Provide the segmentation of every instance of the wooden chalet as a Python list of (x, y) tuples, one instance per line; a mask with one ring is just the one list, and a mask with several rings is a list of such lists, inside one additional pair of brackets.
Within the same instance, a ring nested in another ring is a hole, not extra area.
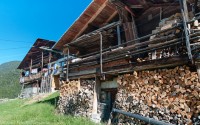
[[(62, 72), (60, 76), (63, 88), (61, 86), (61, 95), (60, 106), (61, 112), (67, 113), (71, 112), (70, 108), (62, 105), (67, 103), (68, 98), (67, 95), (72, 90), (81, 90), (81, 84), (85, 80), (89, 83), (87, 80), (93, 79), (95, 81), (94, 88), (90, 90), (89, 98), (93, 92), (92, 111), (88, 110), (91, 114), (77, 112), (82, 115), (91, 117), (94, 119), (108, 120), (111, 111), (115, 102), (116, 107), (127, 110), (118, 97), (120, 92), (125, 93), (133, 82), (143, 86), (143, 83), (149, 83), (153, 80), (146, 80), (147, 76), (151, 77), (151, 75), (147, 75), (153, 71), (156, 75), (157, 69), (165, 71), (166, 68), (170, 70), (178, 66), (188, 66), (200, 76), (199, 62), (200, 59), (199, 52), (200, 18), (200, 1), (196, 0), (94, 0), (82, 14), (53, 47), (52, 49), (62, 51), (65, 56), (65, 61), (62, 68)], [(118, 82), (119, 76), (124, 74), (132, 73), (139, 74), (140, 81), (134, 81), (128, 85), (126, 80), (125, 83)], [(164, 72), (160, 77), (159, 75), (160, 80), (156, 82), (155, 78), (153, 77), (154, 82), (158, 83), (160, 82), (168, 84), (173, 82), (165, 82), (165, 77)], [(178, 79), (173, 81), (176, 84), (182, 83), (187, 84), (187, 82), (182, 82)], [(200, 84), (196, 74), (195, 81), (189, 83)], [(151, 101), (147, 104), (151, 105), (157, 101)], [(145, 72), (149, 72), (145, 75), (145, 77), (140, 75)], [(80, 87), (73, 87), (75, 83)], [(97, 115), (102, 111), (101, 117)], [(183, 114), (189, 118), (189, 114)], [(138, 93), (142, 90), (139, 90), (134, 93)], [(105, 107), (100, 109), (100, 112), (98, 107)], [(127, 93), (125, 98), (129, 97)], [(78, 80), (80, 83), (74, 82)], [(138, 100), (144, 97), (139, 97)], [(85, 91), (88, 89), (85, 89), (81, 91)], [(194, 105), (197, 106), (196, 102)]]
[(36, 41), (30, 49), (18, 67), (18, 69), (21, 69), (22, 71), (21, 75), (20, 82), (22, 85), (22, 90), (21, 97), (28, 97), (32, 96), (36, 94), (42, 93), (51, 92), (52, 88), (51, 81), (50, 77), (51, 71), (48, 67), (48, 63), (57, 60), (58, 56), (55, 54), (51, 54), (51, 52), (47, 51), (45, 51), (40, 47), (51, 48), (55, 43), (56, 42), (43, 39), (37, 39)]
[[(61, 113), (85, 116), (92, 118), (95, 122), (104, 121), (108, 121), (109, 117), (112, 123), (121, 124), (144, 124), (137, 120), (138, 119), (146, 122), (151, 121), (152, 123), (166, 124), (166, 122), (170, 124), (191, 124), (197, 122), (191, 119), (197, 118), (200, 111), (200, 84), (199, 80), (200, 76), (200, 57), (199, 53), (200, 37), (200, 0), (94, 0), (82, 14), (63, 35), (60, 39), (51, 49), (46, 48), (42, 50), (48, 50), (47, 55), (41, 50), (36, 54), (28, 54), (36, 51), (33, 46), (18, 68), (31, 71), (34, 68), (45, 67), (49, 62), (49, 68), (54, 70), (53, 76), (51, 80), (60, 90), (60, 99), (58, 103), (58, 108)], [(63, 57), (53, 61), (50, 57), (48, 52), (57, 53), (62, 53)], [(110, 117), (111, 112), (123, 114), (136, 118), (131, 119), (114, 114)], [(42, 90), (42, 85), (38, 80), (33, 80), (37, 83)], [(36, 43), (44, 43), (37, 40)], [(129, 112), (125, 114), (122, 110)], [(131, 113), (136, 113), (136, 115), (130, 114)], [(31, 83), (23, 81), (23, 83)], [(47, 57), (45, 62), (44, 57)], [(148, 120), (153, 117), (153, 120)], [(46, 41), (45, 44), (50, 43)], [(39, 44), (38, 46), (44, 46)]]
[[(192, 6), (193, 1), (188, 1), (187, 6), (185, 4), (181, 5), (177, 0), (152, 0), (147, 1), (143, 0), (142, 1), (136, 0), (122, 0), (124, 1), (116, 0), (94, 0), (84, 12), (66, 32), (54, 46), (53, 49), (62, 51), (66, 51), (66, 57), (67, 55), (67, 48), (69, 48), (69, 55), (72, 55), (77, 58), (76, 61), (69, 60), (69, 68), (65, 67), (68, 72), (69, 79), (85, 77), (92, 75), (104, 76), (107, 75), (119, 75), (117, 74), (140, 70), (151, 69), (166, 67), (171, 67), (179, 65), (189, 64), (196, 65), (198, 61), (198, 29), (193, 25), (194, 21), (198, 21), (198, 16), (196, 16), (198, 9), (195, 4)], [(182, 32), (185, 30), (189, 32)]]

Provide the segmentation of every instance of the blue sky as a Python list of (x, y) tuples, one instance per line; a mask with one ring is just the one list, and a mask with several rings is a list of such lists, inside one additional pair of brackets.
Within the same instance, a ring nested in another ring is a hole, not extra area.
[(37, 38), (41, 38), (45, 39), (58, 41), (63, 34), (72, 24), (80, 15), (91, 2), (93, 0), (0, 0), (0, 64), (10, 61), (17, 61), (15, 60), (21, 61)]

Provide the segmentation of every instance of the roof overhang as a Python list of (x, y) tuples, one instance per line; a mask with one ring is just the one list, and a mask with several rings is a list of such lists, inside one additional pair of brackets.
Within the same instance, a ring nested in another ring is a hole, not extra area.
[(117, 13), (116, 9), (115, 9), (114, 5), (113, 5), (108, 1), (110, 0), (93, 0), (87, 8), (81, 15), (62, 36), (58, 42), (57, 42), (53, 48), (53, 49), (62, 50), (65, 44), (66, 44), (74, 40), (80, 36), (86, 30), (90, 24), (94, 25), (101, 28), (102, 24), (108, 23)]
[[(41, 55), (43, 50), (39, 48), (43, 46), (51, 48), (55, 43), (54, 41), (51, 41), (43, 39), (38, 38), (31, 48), (30, 49), (22, 61), (18, 67), (18, 69), (25, 69), (29, 67), (30, 67), (31, 58), (33, 62), (37, 63), (41, 62), (41, 57), (42, 57)], [(48, 57), (48, 55), (44, 55), (44, 61), (46, 57), (47, 59)]]

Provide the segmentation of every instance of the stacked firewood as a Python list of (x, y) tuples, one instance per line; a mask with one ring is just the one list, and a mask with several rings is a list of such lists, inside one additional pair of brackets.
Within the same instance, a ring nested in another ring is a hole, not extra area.
[[(200, 49), (200, 40), (198, 36), (196, 37), (194, 37), (194, 38), (190, 40), (191, 44), (191, 47), (192, 53), (199, 53), (200, 51), (199, 47)], [(190, 28), (191, 33), (196, 34), (200, 33), (200, 22), (197, 20), (196, 20), (189, 26), (191, 26), (191, 30)]]
[[(127, 74), (119, 77), (118, 79), (119, 89), (117, 95), (115, 104), (115, 108), (129, 112), (152, 118), (170, 123), (177, 124), (192, 124), (192, 122), (199, 122), (200, 118), (200, 83), (198, 77), (197, 72), (192, 72), (189, 67), (185, 66), (180, 66), (173, 69), (160, 69), (152, 71), (143, 71), (135, 72), (132, 74)], [(127, 123), (144, 124), (137, 120), (127, 117), (123, 115), (118, 115), (113, 119), (119, 123)]]
[[(197, 20), (196, 20), (190, 25), (189, 26), (191, 27), (189, 27), (191, 31), (191, 33), (199, 32), (200, 30), (200, 22)], [(192, 39), (191, 42), (193, 43), (200, 42), (200, 39), (198, 38), (194, 39)]]
[(60, 113), (64, 114), (68, 114), (76, 116), (80, 116), (91, 117), (93, 105), (93, 89), (95, 81), (93, 80), (82, 80), (80, 81), (72, 81), (62, 86), (60, 92), (60, 98), (58, 102), (58, 109)]
[[(172, 47), (168, 47), (164, 49), (161, 49), (153, 51), (154, 52), (149, 53), (149, 58), (150, 60), (162, 58), (166, 57), (170, 57), (176, 55), (177, 55), (181, 52), (185, 51), (185, 49), (180, 47), (181, 46), (177, 47), (178, 46), (174, 46)], [(160, 31), (166, 30), (171, 28), (178, 23), (181, 22), (182, 18), (180, 13), (177, 13), (173, 15), (168, 18), (163, 19), (159, 24), (159, 25), (156, 29), (152, 31), (152, 33), (156, 33)], [(160, 38), (162, 37), (169, 36), (168, 41), (172, 40), (173, 39), (179, 38), (181, 31), (180, 29), (176, 28), (177, 29), (172, 29), (167, 31), (160, 34), (154, 35), (150, 37), (150, 40), (152, 40), (156, 38)], [(155, 44), (149, 44), (149, 46), (153, 46), (157, 44), (158, 43), (153, 43)], [(165, 42), (167, 41), (162, 41)]]

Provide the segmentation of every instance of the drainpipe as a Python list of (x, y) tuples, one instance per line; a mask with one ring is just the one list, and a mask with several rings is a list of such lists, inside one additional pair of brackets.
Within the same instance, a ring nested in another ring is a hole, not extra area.
[(152, 118), (146, 117), (136, 114), (134, 114), (120, 110), (113, 108), (112, 112), (120, 113), (121, 114), (134, 118), (145, 122), (149, 124), (156, 125), (174, 125), (174, 124), (162, 122), (163, 121), (158, 121)]
[(102, 45), (103, 37), (101, 32), (99, 32), (100, 38), (100, 74), (104, 73), (103, 72), (103, 70), (102, 61), (103, 63), (102, 58)]
[(121, 45), (121, 36), (120, 29), (120, 25), (118, 25), (117, 28), (117, 33), (118, 45)]
[(69, 82), (69, 46), (67, 46), (67, 65), (66, 78), (66, 82)]

